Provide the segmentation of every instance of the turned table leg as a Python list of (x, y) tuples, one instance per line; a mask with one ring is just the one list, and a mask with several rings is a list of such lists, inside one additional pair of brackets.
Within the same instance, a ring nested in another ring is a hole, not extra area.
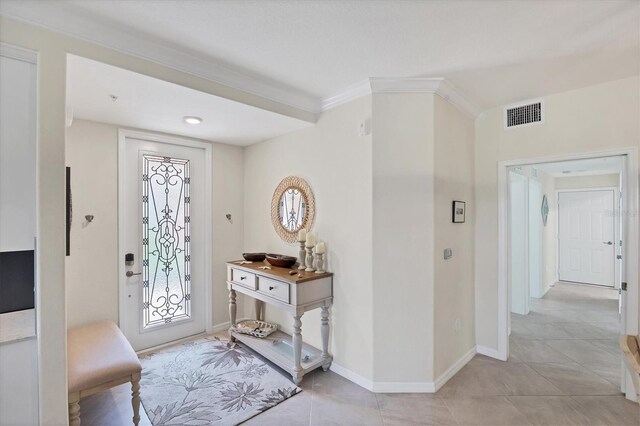
[(301, 328), (302, 324), (301, 320), (302, 314), (293, 316), (294, 321), (293, 326), (293, 331), (292, 340), (294, 356), (294, 367), (292, 376), (295, 383), (297, 385), (301, 382), (303, 375), (303, 369), (301, 365), (302, 343), (302, 339)]
[(68, 406), (69, 424), (71, 426), (80, 426), (80, 410), (79, 401), (80, 397), (79, 393), (69, 394)]
[(132, 391), (131, 395), (132, 397), (131, 401), (133, 409), (133, 422), (135, 426), (138, 426), (140, 419), (139, 411), (140, 407), (140, 380), (141, 376), (140, 373), (132, 374), (131, 387)]
[(328, 370), (331, 364), (332, 358), (329, 354), (328, 350), (329, 336), (329, 309), (326, 305), (321, 308), (321, 327), (322, 349), (322, 356), (323, 362), (322, 367), (324, 371)]
[(229, 307), (230, 323), (229, 338), (232, 343), (236, 340), (232, 335), (231, 328), (236, 325), (236, 316), (237, 312), (236, 297), (236, 291), (230, 288), (229, 291)]

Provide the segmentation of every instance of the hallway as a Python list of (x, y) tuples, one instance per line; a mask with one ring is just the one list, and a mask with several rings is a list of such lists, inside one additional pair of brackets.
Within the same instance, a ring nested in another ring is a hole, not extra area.
[[(620, 329), (618, 310), (618, 291), (614, 289), (562, 282), (555, 285), (543, 298), (530, 300), (531, 312), (526, 316), (512, 314), (511, 321), (510, 353), (514, 358), (531, 365), (537, 371), (544, 375), (581, 370), (575, 380), (599, 377), (614, 385), (619, 390), (621, 377), (620, 366), (621, 353), (617, 341)], [(607, 391), (608, 385), (597, 380), (593, 384), (593, 392), (603, 394)]]

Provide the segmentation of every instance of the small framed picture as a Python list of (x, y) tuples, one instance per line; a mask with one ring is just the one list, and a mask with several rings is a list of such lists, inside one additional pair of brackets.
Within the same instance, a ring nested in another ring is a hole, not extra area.
[(453, 201), (452, 206), (452, 223), (465, 223), (466, 213), (466, 202), (462, 201)]

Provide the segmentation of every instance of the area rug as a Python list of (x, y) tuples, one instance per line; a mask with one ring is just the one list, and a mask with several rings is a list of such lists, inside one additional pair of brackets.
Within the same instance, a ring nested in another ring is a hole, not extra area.
[(235, 425), (263, 412), (302, 391), (279, 371), (269, 365), (261, 358), (244, 346), (214, 337), (207, 337), (169, 347), (141, 357), (142, 368), (141, 395), (142, 404), (153, 426), (170, 425), (192, 426), (213, 424), (224, 425)]

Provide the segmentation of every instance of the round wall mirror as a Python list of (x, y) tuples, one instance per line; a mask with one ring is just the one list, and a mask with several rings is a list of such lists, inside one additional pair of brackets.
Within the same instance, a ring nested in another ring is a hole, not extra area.
[(304, 229), (308, 230), (312, 227), (315, 215), (315, 202), (313, 194), (309, 185), (304, 179), (294, 176), (290, 176), (282, 180), (274, 192), (272, 200), (271, 212), (272, 222), (277, 233), (283, 240), (292, 243), (297, 240), (297, 235), (299, 230)]

